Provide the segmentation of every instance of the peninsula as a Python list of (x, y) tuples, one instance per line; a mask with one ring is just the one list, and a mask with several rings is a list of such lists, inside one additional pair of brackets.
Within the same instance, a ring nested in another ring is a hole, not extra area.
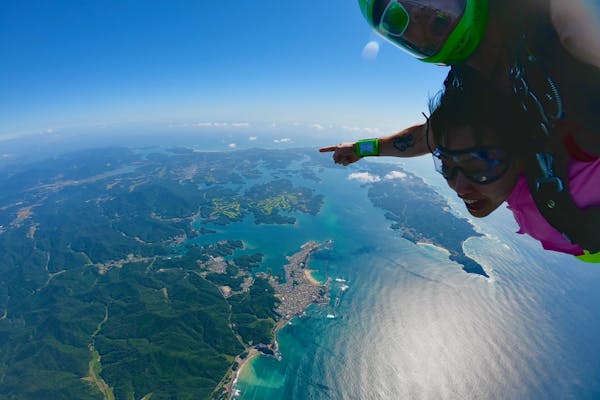
[(370, 169), (371, 173), (384, 176), (400, 176), (399, 180), (385, 180), (377, 184), (369, 185), (368, 196), (374, 206), (384, 210), (386, 218), (392, 222), (390, 228), (398, 232), (404, 238), (414, 243), (428, 243), (449, 251), (449, 259), (461, 265), (465, 272), (479, 275), (488, 278), (489, 276), (483, 267), (464, 252), (463, 244), (468, 238), (481, 236), (467, 220), (456, 216), (451, 212), (448, 204), (445, 199), (419, 177), (405, 171), (390, 171), (389, 166), (385, 166), (373, 164)]
[(281, 283), (276, 276), (260, 273), (256, 276), (266, 278), (275, 290), (275, 296), (280, 302), (275, 311), (278, 315), (277, 323), (273, 326), (272, 343), (261, 343), (249, 346), (245, 349), (243, 353), (236, 357), (235, 361), (220, 385), (216, 388), (215, 393), (219, 393), (219, 398), (229, 398), (233, 392), (233, 387), (242, 368), (247, 362), (258, 355), (262, 354), (270, 356), (279, 357), (276, 336), (277, 332), (285, 326), (291, 319), (304, 313), (307, 307), (315, 303), (327, 303), (329, 299), (329, 279), (323, 284), (310, 275), (312, 271), (308, 268), (312, 254), (316, 251), (332, 247), (333, 241), (329, 240), (323, 243), (310, 241), (301, 246), (301, 251), (286, 257), (289, 263), (284, 266), (285, 274), (285, 280)]

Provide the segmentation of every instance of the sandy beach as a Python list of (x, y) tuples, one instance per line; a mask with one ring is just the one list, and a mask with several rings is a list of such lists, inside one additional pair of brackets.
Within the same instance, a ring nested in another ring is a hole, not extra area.
[(228, 383), (224, 385), (228, 398), (233, 398), (233, 388), (237, 381), (240, 373), (245, 365), (251, 360), (261, 354), (258, 350), (253, 347), (247, 348), (248, 354), (243, 360), (239, 356), (234, 360), (238, 363), (238, 367), (236, 371), (230, 370), (229, 374), (227, 375), (231, 377)]
[[(310, 261), (310, 257), (313, 252), (322, 247), (320, 243), (310, 241), (301, 246), (301, 251), (286, 257), (289, 262), (284, 268), (286, 275), (285, 283), (281, 283), (270, 276), (270, 281), (276, 291), (276, 295), (281, 302), (277, 310), (280, 316), (273, 328), (273, 343), (265, 347), (273, 351), (275, 357), (279, 357), (277, 337), (278, 332), (288, 324), (291, 319), (300, 314), (312, 303), (327, 301), (328, 297), (318, 292), (323, 288), (327, 288), (327, 283), (322, 283), (311, 274), (316, 271), (307, 268)], [(254, 347), (249, 347), (247, 356), (242, 360), (239, 356), (234, 359), (238, 364), (236, 371), (230, 370), (228, 374), (229, 379), (225, 378), (223, 384), (219, 386), (226, 389), (228, 398), (235, 397), (235, 385), (242, 371), (250, 360), (263, 353)]]
[(420, 241), (416, 243), (418, 244), (417, 245), (423, 246), (430, 247), (450, 255), (450, 251), (443, 247), (441, 247), (429, 242), (424, 242)]
[(315, 286), (320, 286), (324, 283), (322, 283), (315, 278), (313, 277), (312, 273), (316, 271), (315, 270), (305, 269), (303, 271), (304, 278), (311, 284)]

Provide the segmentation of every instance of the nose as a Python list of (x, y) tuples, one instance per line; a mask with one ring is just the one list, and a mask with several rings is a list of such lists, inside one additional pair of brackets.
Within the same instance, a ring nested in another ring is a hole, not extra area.
[(463, 196), (473, 191), (473, 183), (465, 176), (461, 170), (458, 170), (455, 175), (452, 179), (448, 180), (448, 184), (459, 196)]

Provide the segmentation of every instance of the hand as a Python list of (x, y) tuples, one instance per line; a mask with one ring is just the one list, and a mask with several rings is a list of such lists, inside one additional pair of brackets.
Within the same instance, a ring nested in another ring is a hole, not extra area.
[(332, 146), (326, 147), (319, 149), (319, 152), (333, 152), (333, 159), (336, 164), (340, 164), (346, 166), (357, 161), (362, 158), (355, 154), (354, 146), (355, 142), (347, 142)]

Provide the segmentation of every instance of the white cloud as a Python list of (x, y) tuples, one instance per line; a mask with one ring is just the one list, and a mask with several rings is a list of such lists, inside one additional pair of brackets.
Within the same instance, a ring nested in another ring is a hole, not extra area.
[(257, 136), (251, 136), (247, 139), (250, 141), (255, 141), (257, 140)]
[(363, 130), (359, 127), (355, 126), (350, 126), (344, 125), (340, 128), (347, 131), (356, 132)]
[(353, 132), (360, 132), (366, 135), (380, 136), (384, 135), (384, 132), (379, 128), (374, 128), (364, 127), (354, 126), (342, 125), (341, 128), (342, 129), (346, 131)]
[(363, 131), (368, 134), (377, 135), (381, 135), (384, 133), (378, 128), (363, 128)]
[(281, 139), (274, 139), (274, 142), (277, 143), (292, 143), (292, 139), (290, 138), (283, 138)]
[(364, 47), (362, 51), (362, 58), (367, 60), (371, 60), (375, 59), (378, 55), (380, 47), (379, 43), (375, 41), (369, 41)]
[(390, 172), (384, 176), (384, 179), (388, 180), (399, 179), (401, 180), (406, 178), (407, 177), (406, 173), (399, 171), (392, 171)]
[(228, 127), (233, 127), (237, 128), (242, 127), (249, 127), (251, 123), (245, 122), (231, 122), (233, 123), (218, 121), (202, 121), (204, 122), (199, 122), (195, 124), (195, 126), (200, 127), (215, 127), (219, 128)]
[(227, 146), (230, 148), (236, 148), (237, 146), (237, 144), (235, 143), (231, 143)]
[(318, 124), (315, 123), (315, 124), (310, 125), (311, 128), (316, 130), (320, 130), (320, 131), (325, 129), (322, 125)]
[(362, 183), (373, 183), (380, 182), (381, 178), (377, 175), (373, 175), (367, 172), (362, 172), (358, 173), (352, 173), (348, 176), (348, 180), (356, 180)]

